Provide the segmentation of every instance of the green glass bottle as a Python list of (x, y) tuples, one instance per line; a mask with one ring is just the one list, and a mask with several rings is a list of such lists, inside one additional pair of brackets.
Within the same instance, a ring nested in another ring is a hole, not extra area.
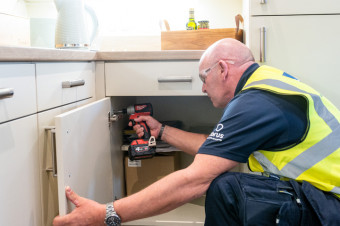
[(194, 18), (194, 8), (190, 8), (189, 11), (189, 20), (186, 25), (186, 30), (197, 30), (197, 25)]

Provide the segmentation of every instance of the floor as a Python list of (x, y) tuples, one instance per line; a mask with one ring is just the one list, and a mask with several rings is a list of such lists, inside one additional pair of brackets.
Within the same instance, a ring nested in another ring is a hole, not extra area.
[(188, 203), (176, 209), (164, 214), (152, 217), (121, 224), (126, 225), (133, 226), (131, 225), (146, 226), (152, 226), (156, 225), (161, 226), (192, 226), (190, 225), (199, 226), (203, 226), (204, 224), (205, 215), (204, 206), (202, 205), (192, 203)]

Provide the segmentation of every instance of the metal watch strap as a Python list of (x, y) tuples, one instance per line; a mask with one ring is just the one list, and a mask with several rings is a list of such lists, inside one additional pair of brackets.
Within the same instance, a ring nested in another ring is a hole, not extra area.
[(165, 126), (166, 125), (162, 124), (158, 137), (158, 139), (161, 139)]
[(106, 216), (105, 221), (104, 223), (109, 226), (120, 226), (121, 224), (121, 220), (117, 213), (115, 211), (113, 206), (113, 202), (111, 202), (106, 204)]

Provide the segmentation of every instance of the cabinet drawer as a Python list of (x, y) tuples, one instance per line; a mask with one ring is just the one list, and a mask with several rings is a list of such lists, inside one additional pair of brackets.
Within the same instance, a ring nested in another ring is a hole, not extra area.
[(75, 63), (39, 63), (36, 65), (37, 77), (37, 97), (38, 111), (40, 111), (56, 107), (92, 97), (94, 96), (95, 74), (95, 64), (90, 62), (77, 62)]
[(198, 75), (198, 61), (138, 61), (134, 62), (121, 62), (105, 63), (106, 89), (106, 95), (109, 96), (182, 96), (203, 95), (202, 90), (201, 92), (202, 83)]
[(321, 14), (340, 13), (340, 5), (338, 0), (327, 0), (319, 1), (301, 0), (297, 1), (295, 0), (248, 0), (250, 3), (250, 15), (280, 15), (303, 14)]
[(34, 68), (34, 64), (12, 63), (1, 63), (0, 66), (0, 123), (6, 121), (10, 120), (34, 113), (37, 111), (36, 102), (35, 69)]

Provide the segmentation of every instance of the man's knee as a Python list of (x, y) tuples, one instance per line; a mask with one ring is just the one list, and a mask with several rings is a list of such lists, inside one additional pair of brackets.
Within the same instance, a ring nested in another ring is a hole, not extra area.
[(238, 173), (232, 173), (227, 172), (223, 174), (222, 174), (213, 180), (207, 192), (207, 199), (208, 197), (213, 198), (219, 198), (224, 197), (224, 196), (229, 194), (231, 195), (233, 194), (235, 190), (234, 187), (237, 186), (238, 183), (237, 178), (237, 174), (240, 174)]
[(235, 173), (226, 173), (221, 175), (214, 179), (209, 188), (207, 192), (205, 210), (206, 208), (206, 221), (205, 225), (212, 225), (216, 226), (223, 225), (239, 225), (240, 223), (238, 215), (238, 205), (237, 196), (235, 192), (234, 186), (237, 186), (237, 178)]

